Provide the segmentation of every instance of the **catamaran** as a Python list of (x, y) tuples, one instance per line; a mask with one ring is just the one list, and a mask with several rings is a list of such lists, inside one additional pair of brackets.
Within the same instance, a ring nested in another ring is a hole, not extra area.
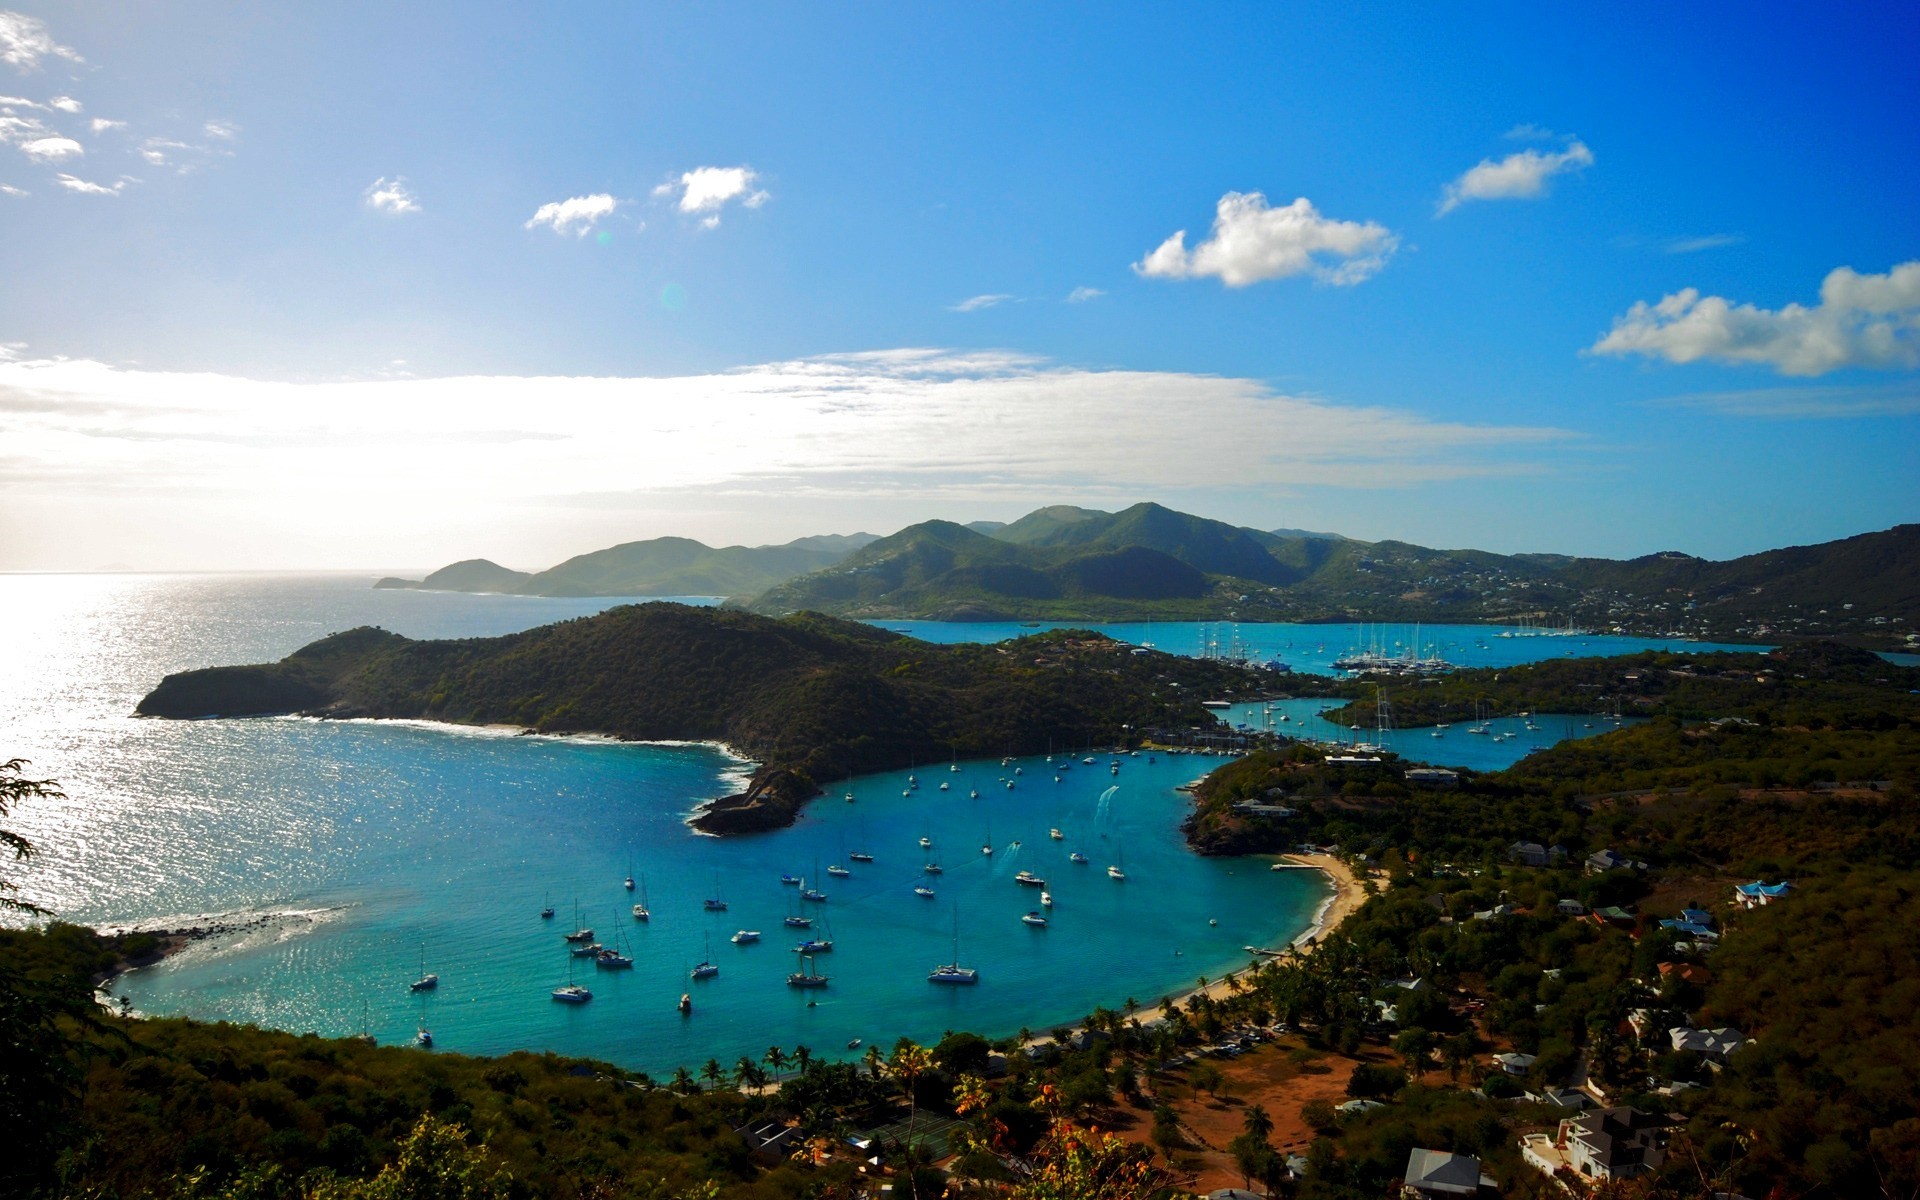
[(603, 948), (595, 956), (596, 968), (613, 970), (632, 969), (635, 961), (622, 945), (619, 949), (611, 948)]
[(954, 918), (953, 959), (951, 963), (937, 966), (928, 974), (929, 982), (940, 984), (969, 985), (977, 983), (979, 977), (977, 969), (962, 966), (959, 961), (958, 950), (958, 921), (956, 904)]
[(573, 1004), (584, 1004), (592, 999), (592, 992), (583, 986), (574, 983), (572, 977), (571, 959), (569, 959), (569, 977), (567, 985), (553, 990), (550, 994), (554, 1001)]

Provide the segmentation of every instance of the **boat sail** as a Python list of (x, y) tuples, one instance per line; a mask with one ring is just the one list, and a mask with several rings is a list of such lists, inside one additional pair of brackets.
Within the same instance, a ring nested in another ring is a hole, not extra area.
[(978, 983), (979, 974), (977, 969), (962, 966), (959, 961), (958, 948), (958, 918), (956, 904), (954, 912), (953, 959), (950, 963), (937, 966), (929, 973), (928, 980), (934, 984), (969, 985)]

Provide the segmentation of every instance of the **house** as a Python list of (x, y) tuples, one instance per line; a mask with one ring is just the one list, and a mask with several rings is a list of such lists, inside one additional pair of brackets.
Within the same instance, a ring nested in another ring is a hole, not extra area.
[(758, 1154), (779, 1161), (785, 1161), (800, 1138), (800, 1133), (797, 1127), (780, 1119), (761, 1119), (739, 1127), (735, 1131), (743, 1140), (751, 1153)]
[(1747, 1040), (1739, 1030), (1730, 1026), (1716, 1029), (1702, 1030), (1682, 1026), (1671, 1028), (1669, 1032), (1672, 1049), (1676, 1051), (1695, 1051), (1712, 1062), (1724, 1064), (1728, 1056), (1744, 1044)]
[(1417, 767), (1406, 770), (1404, 777), (1408, 783), (1417, 786), (1439, 788), (1451, 788), (1457, 786), (1459, 778), (1458, 773), (1451, 769), (1432, 767)]
[(1593, 910), (1593, 915), (1600, 923), (1607, 924), (1621, 925), (1630, 928), (1637, 924), (1637, 920), (1631, 912), (1619, 906), (1607, 906)]
[(1785, 897), (1792, 886), (1788, 880), (1770, 884), (1757, 880), (1752, 882), (1735, 886), (1734, 902), (1748, 909), (1765, 905)]
[(1508, 847), (1507, 852), (1509, 859), (1521, 865), (1531, 867), (1545, 867), (1548, 862), (1548, 850), (1538, 842), (1518, 841)]
[(1598, 874), (1617, 869), (1644, 869), (1644, 864), (1634, 862), (1618, 852), (1608, 848), (1589, 855), (1585, 861), (1586, 872), (1590, 874)]
[(1381, 1102), (1376, 1100), (1361, 1098), (1356, 1098), (1344, 1102), (1334, 1107), (1338, 1116), (1347, 1117), (1359, 1115), (1386, 1106)]
[(1503, 903), (1487, 910), (1476, 911), (1472, 915), (1474, 920), (1491, 920), (1497, 917), (1509, 915), (1517, 911), (1514, 905)]
[(1525, 1076), (1536, 1060), (1536, 1056), (1515, 1052), (1495, 1054), (1492, 1061), (1508, 1075)]
[(1234, 802), (1232, 807), (1235, 812), (1250, 816), (1284, 818), (1294, 816), (1296, 811), (1292, 807), (1249, 800)]
[(1701, 927), (1712, 929), (1716, 923), (1712, 913), (1702, 909), (1689, 907), (1683, 909), (1680, 915), (1682, 920)]
[(1691, 937), (1715, 940), (1720, 936), (1712, 929), (1696, 922), (1680, 918), (1667, 918), (1659, 921), (1660, 928), (1673, 930), (1686, 934)]
[(1578, 916), (1585, 915), (1587, 910), (1581, 902), (1573, 899), (1561, 899), (1556, 902), (1556, 912), (1562, 915)]
[(1694, 985), (1703, 986), (1711, 982), (1711, 972), (1705, 967), (1693, 963), (1677, 962), (1662, 962), (1656, 968), (1663, 979), (1677, 977), (1683, 981)]
[(1407, 1197), (1474, 1197), (1484, 1189), (1490, 1192), (1497, 1188), (1496, 1182), (1482, 1172), (1477, 1158), (1424, 1148), (1411, 1149), (1404, 1178), (1402, 1194)]
[(1632, 1178), (1654, 1170), (1665, 1160), (1665, 1121), (1629, 1107), (1602, 1109), (1562, 1123), (1561, 1138), (1569, 1165), (1576, 1171), (1593, 1179), (1604, 1180)]
[(1527, 1091), (1523, 1093), (1525, 1099), (1534, 1103), (1555, 1105), (1560, 1107), (1582, 1110), (1591, 1106), (1594, 1102), (1586, 1093), (1575, 1089), (1557, 1088), (1544, 1088), (1537, 1092)]

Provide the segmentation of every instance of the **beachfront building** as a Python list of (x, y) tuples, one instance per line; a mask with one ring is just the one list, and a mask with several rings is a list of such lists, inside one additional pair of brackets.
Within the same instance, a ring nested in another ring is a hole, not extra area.
[(1665, 1121), (1632, 1108), (1618, 1107), (1598, 1110), (1562, 1121), (1553, 1135), (1543, 1132), (1526, 1135), (1520, 1142), (1523, 1160), (1549, 1175), (1565, 1171), (1598, 1181), (1633, 1178), (1658, 1168), (1665, 1159)]

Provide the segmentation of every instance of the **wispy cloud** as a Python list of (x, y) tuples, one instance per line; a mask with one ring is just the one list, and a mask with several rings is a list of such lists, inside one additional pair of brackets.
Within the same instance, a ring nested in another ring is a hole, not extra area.
[(1891, 387), (1786, 387), (1687, 394), (1646, 402), (1649, 406), (1694, 408), (1730, 416), (1789, 420), (1830, 419), (1920, 415), (1920, 385), (1908, 384)]
[(206, 136), (224, 141), (238, 140), (239, 132), (238, 126), (231, 122), (219, 120), (212, 120), (204, 123), (203, 132)]
[(12, 10), (0, 10), (0, 61), (24, 70), (33, 70), (39, 67), (43, 58), (54, 57), (77, 63), (85, 61), (78, 52), (55, 41), (42, 20)]
[(1521, 140), (1544, 141), (1557, 140), (1558, 135), (1552, 130), (1530, 122), (1523, 122), (1512, 127), (1502, 135), (1505, 140)]
[(1861, 274), (1848, 267), (1837, 268), (1823, 279), (1817, 306), (1791, 303), (1772, 311), (1686, 288), (1655, 303), (1637, 302), (1590, 350), (1595, 354), (1656, 358), (1675, 363), (1708, 362), (1769, 365), (1782, 375), (1817, 376), (1842, 368), (1912, 368), (1920, 365), (1920, 259), (1897, 265), (1884, 274)]
[(1447, 185), (1435, 216), (1444, 216), (1468, 201), (1499, 199), (1531, 199), (1545, 195), (1548, 180), (1557, 175), (1580, 170), (1594, 163), (1594, 156), (1585, 144), (1575, 139), (1561, 152), (1553, 153), (1532, 149), (1520, 151), (1498, 160), (1484, 159)]
[(128, 125), (127, 121), (95, 117), (91, 119), (89, 123), (91, 131), (97, 134), (108, 130), (125, 129)]
[(373, 210), (391, 215), (405, 215), (421, 211), (421, 206), (403, 178), (397, 176), (392, 178), (382, 177), (367, 187), (363, 193), (364, 204)]
[(12, 197), (25, 197), (31, 194), (25, 190), (15, 186), (7, 184), (0, 184), (0, 194), (4, 194)]
[(1104, 290), (1089, 286), (1077, 286), (1065, 297), (1065, 302), (1074, 304), (1083, 303), (1097, 298), (1106, 294)]
[(1669, 239), (1662, 247), (1667, 254), (1690, 254), (1720, 248), (1742, 244), (1747, 240), (1745, 235), (1736, 233), (1718, 233), (1706, 235)]
[(79, 114), (84, 108), (80, 101), (70, 96), (63, 96), (53, 97), (48, 103), (49, 108), (70, 114)]
[(948, 306), (949, 311), (960, 313), (969, 313), (998, 306), (1016, 299), (1012, 294), (981, 294), (957, 302)]
[(655, 197), (676, 197), (677, 211), (692, 215), (704, 214), (701, 224), (706, 228), (715, 228), (720, 222), (721, 211), (730, 203), (737, 202), (747, 208), (758, 208), (771, 199), (771, 193), (759, 186), (759, 174), (751, 168), (743, 165), (732, 167), (703, 166), (686, 172), (654, 189)]
[(562, 235), (571, 233), (582, 238), (595, 227), (599, 221), (613, 213), (620, 203), (611, 194), (599, 193), (543, 204), (524, 224), (524, 228), (530, 229), (545, 226)]
[(127, 181), (123, 178), (108, 186), (87, 180), (65, 173), (56, 175), (56, 182), (62, 187), (73, 192), (89, 195), (118, 195), (124, 190)]
[(1209, 238), (1188, 250), (1185, 230), (1177, 231), (1132, 268), (1143, 277), (1174, 279), (1217, 277), (1228, 287), (1243, 287), (1258, 282), (1310, 273), (1323, 282), (1344, 286), (1360, 282), (1377, 272), (1396, 249), (1398, 241), (1382, 224), (1326, 218), (1304, 196), (1280, 208), (1270, 207), (1264, 194), (1228, 192), (1219, 200)]

